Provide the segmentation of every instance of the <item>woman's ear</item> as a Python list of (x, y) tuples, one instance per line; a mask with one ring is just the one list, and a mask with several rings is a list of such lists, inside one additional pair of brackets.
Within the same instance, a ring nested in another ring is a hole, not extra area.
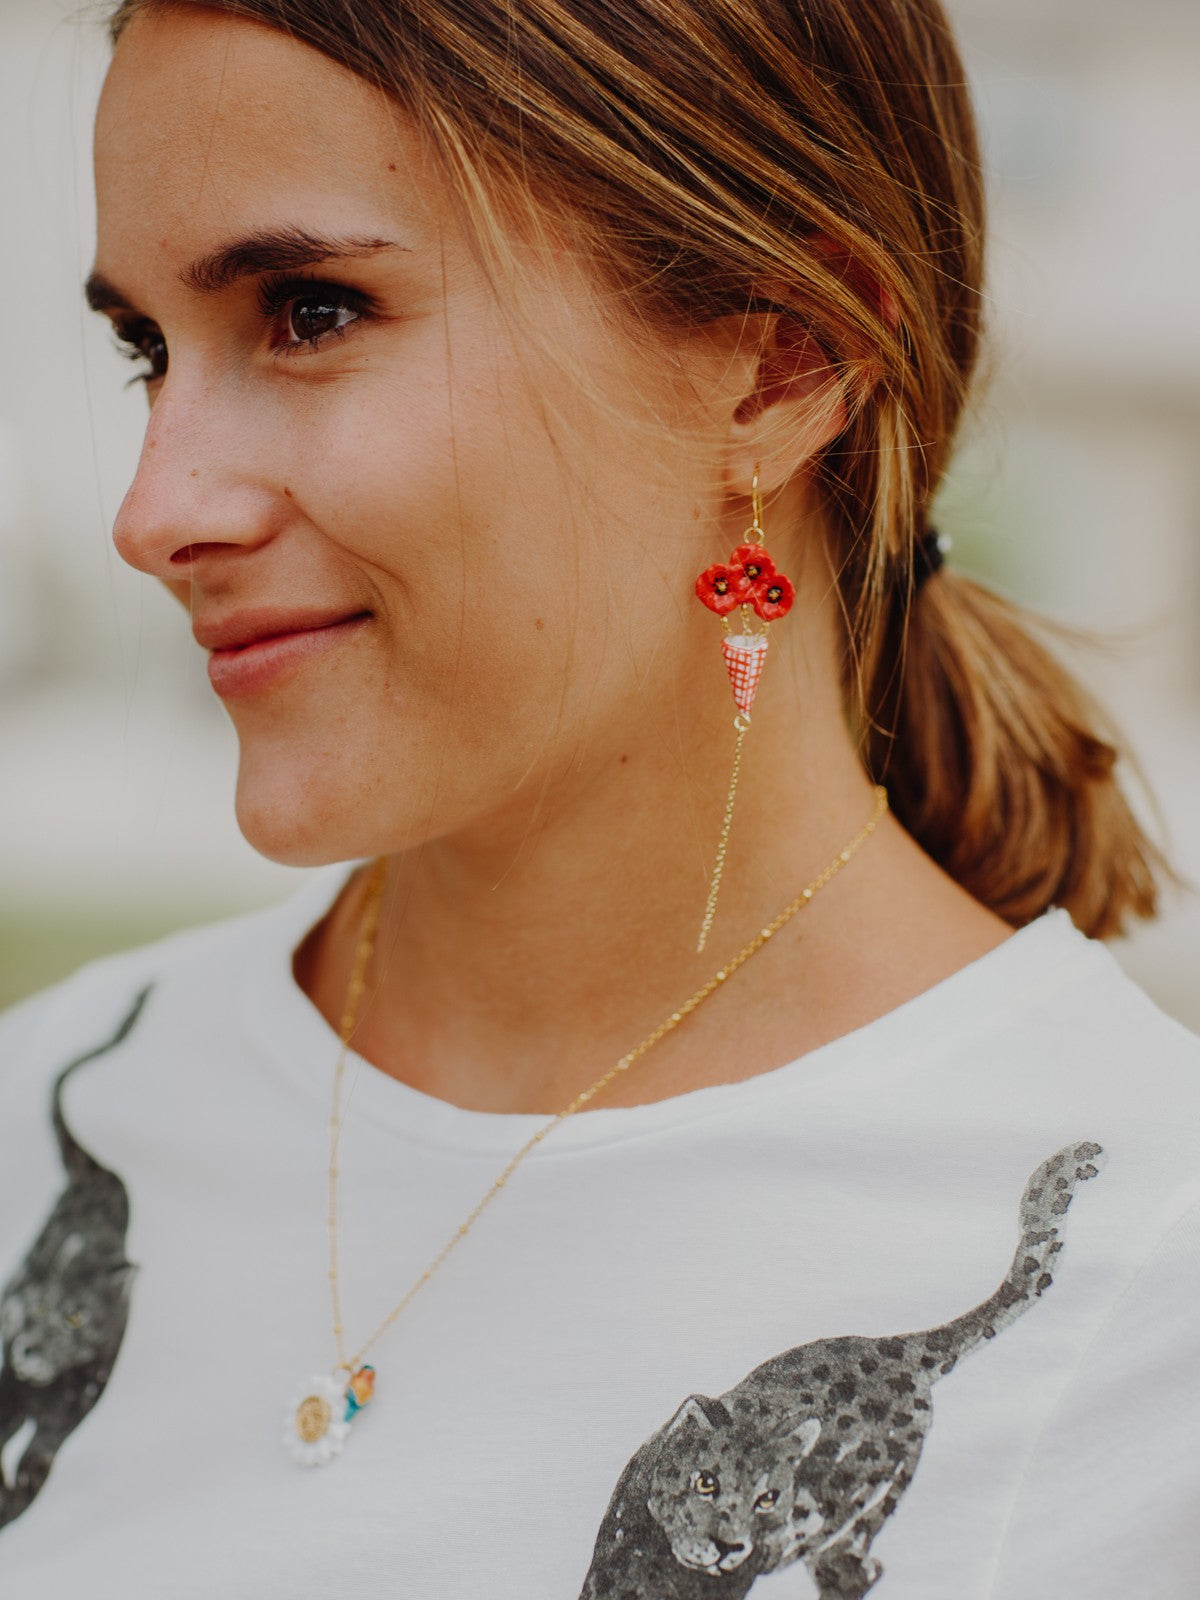
[(776, 313), (766, 324), (752, 385), (738, 402), (729, 422), (726, 472), (729, 489), (735, 493), (749, 493), (756, 463), (760, 468), (760, 487), (768, 493), (804, 470), (848, 425), (846, 377), (827, 352), (797, 319)]

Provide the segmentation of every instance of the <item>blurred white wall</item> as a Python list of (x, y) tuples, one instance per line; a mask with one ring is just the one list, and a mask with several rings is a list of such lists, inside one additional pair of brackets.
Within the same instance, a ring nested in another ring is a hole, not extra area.
[[(974, 563), (1014, 597), (1064, 622), (1095, 631), (1107, 648), (1078, 658), (1087, 681), (1115, 713), (1158, 799), (1170, 852), (1184, 875), (1200, 884), (1200, 534), (1200, 308), (1194, 276), (1200, 253), (1200, 195), (1194, 173), (1200, 145), (1200, 8), (1190, 0), (1150, 0), (1138, 7), (1103, 0), (950, 0), (980, 108), (991, 178), (994, 380), (946, 497), (947, 517)], [(1114, 947), (1127, 967), (1169, 1009), (1200, 1030), (1200, 897), (1173, 895), (1161, 920)]]
[(0, 645), (0, 904), (94, 908), (151, 906), (158, 914), (205, 915), (279, 896), (297, 875), (263, 861), (242, 840), (231, 814), (236, 745), (176, 604), (114, 556), (107, 533), (137, 460), (147, 409), (141, 387), (124, 388), (131, 369), (113, 353), (111, 336), (81, 298), (94, 247), (90, 125), (107, 58), (102, 7), (70, 0), (0, 0), (0, 205), (4, 247), (0, 254), (0, 303), (7, 311), (0, 390), (0, 571), (20, 601), (6, 606), (0, 627), (16, 609), (20, 644)]
[[(992, 373), (940, 511), (958, 561), (1051, 616), (1095, 629), (1114, 644), (1085, 664), (1089, 679), (1119, 714), (1159, 798), (1174, 859), (1200, 882), (1200, 448), (1200, 319), (1194, 285), (1200, 230), (1194, 163), (1200, 144), (1200, 9), (1190, 0), (1147, 0), (1139, 7), (1089, 0), (951, 0), (981, 110), (992, 177)], [(0, 18), (0, 218), (0, 305), (6, 314), (0, 393), (0, 906), (160, 906), (190, 917), (277, 897), (297, 875), (263, 862), (242, 841), (231, 816), (235, 745), (175, 604), (112, 555), (107, 532), (136, 462), (146, 404), (80, 296), (93, 245), (89, 125), (106, 58), (100, 11), (65, 0), (4, 0)], [(1177, 898), (1161, 921), (1117, 950), (1161, 1002), (1200, 1030), (1200, 900)]]

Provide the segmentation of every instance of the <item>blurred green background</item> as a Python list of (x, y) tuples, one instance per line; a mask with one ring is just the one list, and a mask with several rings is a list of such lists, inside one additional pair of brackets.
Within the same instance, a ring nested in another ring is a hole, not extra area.
[(139, 945), (194, 920), (191, 907), (181, 904), (176, 912), (140, 912), (128, 907), (111, 911), (97, 907), (53, 912), (34, 904), (11, 904), (0, 910), (0, 1008), (57, 980), (97, 956)]

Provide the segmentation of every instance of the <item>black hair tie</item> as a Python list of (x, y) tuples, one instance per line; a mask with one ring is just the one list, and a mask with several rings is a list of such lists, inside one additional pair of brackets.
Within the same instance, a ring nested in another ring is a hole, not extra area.
[(945, 557), (951, 546), (951, 540), (932, 528), (914, 545), (913, 592), (919, 591), (921, 587), (945, 565)]

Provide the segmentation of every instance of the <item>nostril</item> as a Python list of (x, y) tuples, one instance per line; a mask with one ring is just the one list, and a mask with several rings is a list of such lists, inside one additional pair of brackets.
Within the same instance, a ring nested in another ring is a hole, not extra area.
[(201, 543), (184, 546), (173, 552), (169, 558), (171, 565), (188, 565), (207, 551), (220, 548), (214, 543)]

